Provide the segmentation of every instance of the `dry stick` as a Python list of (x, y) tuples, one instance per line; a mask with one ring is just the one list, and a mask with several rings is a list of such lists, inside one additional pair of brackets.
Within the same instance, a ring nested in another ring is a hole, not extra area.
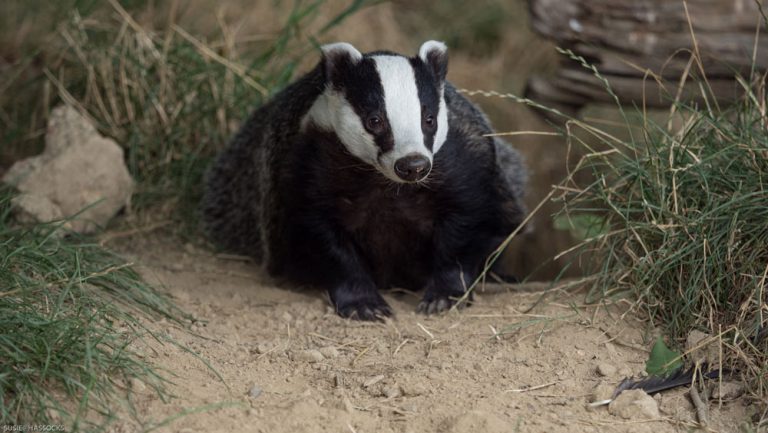
[(532, 391), (545, 388), (559, 383), (561, 381), (555, 381), (551, 382), (535, 386), (525, 387), (517, 389), (515, 389), (505, 390), (504, 393), (520, 393), (525, 392)]
[(696, 408), (697, 416), (699, 422), (702, 426), (706, 427), (708, 423), (708, 409), (706, 403), (703, 402), (699, 394), (696, 383), (693, 383), (690, 389), (690, 396), (692, 402)]
[(422, 323), (417, 322), (417, 326), (432, 339), (434, 340), (435, 338), (435, 336), (421, 324)]

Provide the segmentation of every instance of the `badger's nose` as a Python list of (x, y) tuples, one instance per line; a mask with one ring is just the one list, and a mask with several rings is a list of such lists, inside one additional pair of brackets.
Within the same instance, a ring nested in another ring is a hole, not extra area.
[(406, 181), (415, 181), (423, 179), (430, 172), (431, 164), (428, 158), (418, 153), (413, 153), (406, 156), (395, 161), (394, 168), (397, 176)]

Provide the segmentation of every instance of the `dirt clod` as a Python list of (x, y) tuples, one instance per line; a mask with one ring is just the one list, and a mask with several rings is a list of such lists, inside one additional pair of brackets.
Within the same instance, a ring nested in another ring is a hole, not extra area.
[(383, 388), (383, 392), (384, 396), (388, 399), (391, 399), (396, 398), (400, 396), (400, 388), (396, 386), (390, 385), (391, 386), (386, 386)]
[(712, 341), (707, 343), (706, 340), (712, 337), (708, 334), (697, 330), (693, 330), (688, 335), (686, 341), (686, 352), (689, 353), (692, 360), (697, 363), (704, 364), (702, 363), (714, 364), (718, 363), (719, 357), (719, 351), (716, 342)]
[(322, 361), (325, 359), (323, 355), (320, 351), (313, 349), (305, 350), (296, 352), (293, 357), (294, 361), (300, 362), (317, 363)]
[(590, 398), (591, 403), (608, 400), (611, 399), (613, 393), (616, 387), (612, 385), (605, 382), (599, 382), (592, 391)]
[(711, 398), (714, 400), (720, 399), (725, 400), (731, 400), (740, 397), (744, 392), (744, 386), (741, 382), (725, 381), (720, 384), (716, 382), (711, 385), (710, 391)]
[(658, 404), (654, 399), (642, 390), (628, 390), (623, 392), (614, 400), (609, 405), (609, 412), (614, 415), (618, 416), (625, 419), (657, 419), (661, 416), (659, 411)]
[(603, 362), (597, 364), (596, 370), (599, 375), (606, 377), (610, 377), (614, 376), (617, 372), (617, 368), (610, 364)]
[(330, 359), (337, 358), (340, 354), (337, 348), (333, 346), (327, 346), (320, 349), (319, 348), (319, 352), (326, 358)]

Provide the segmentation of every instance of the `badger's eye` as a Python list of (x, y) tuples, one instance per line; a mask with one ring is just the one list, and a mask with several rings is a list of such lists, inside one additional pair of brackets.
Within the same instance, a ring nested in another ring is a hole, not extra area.
[(383, 120), (377, 115), (372, 115), (367, 118), (366, 123), (367, 128), (372, 132), (376, 133), (381, 132), (384, 126)]
[(427, 114), (426, 116), (425, 114), (423, 121), (426, 128), (430, 129), (434, 128), (436, 123), (433, 115), (429, 114)]

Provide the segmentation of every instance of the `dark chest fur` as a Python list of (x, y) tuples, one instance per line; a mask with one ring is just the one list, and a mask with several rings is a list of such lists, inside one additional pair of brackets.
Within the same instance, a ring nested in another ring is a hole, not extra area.
[(424, 282), (420, 279), (429, 272), (433, 233), (439, 217), (440, 205), (438, 198), (429, 185), (396, 184), (386, 179), (371, 167), (365, 165), (347, 153), (334, 137), (319, 133), (313, 137), (312, 158), (304, 161), (307, 175), (303, 188), (304, 213), (329, 220), (338, 231), (353, 242), (361, 256), (365, 258), (370, 271), (381, 286), (395, 285), (418, 288)]
[(368, 258), (374, 274), (378, 275), (378, 280), (387, 280), (390, 275), (410, 274), (414, 271), (425, 271), (427, 264), (432, 236), (436, 221), (436, 204), (432, 196), (422, 189), (378, 185), (374, 182), (356, 183), (354, 188), (343, 188), (336, 199), (336, 208), (341, 228), (350, 234), (362, 251), (362, 255)]

